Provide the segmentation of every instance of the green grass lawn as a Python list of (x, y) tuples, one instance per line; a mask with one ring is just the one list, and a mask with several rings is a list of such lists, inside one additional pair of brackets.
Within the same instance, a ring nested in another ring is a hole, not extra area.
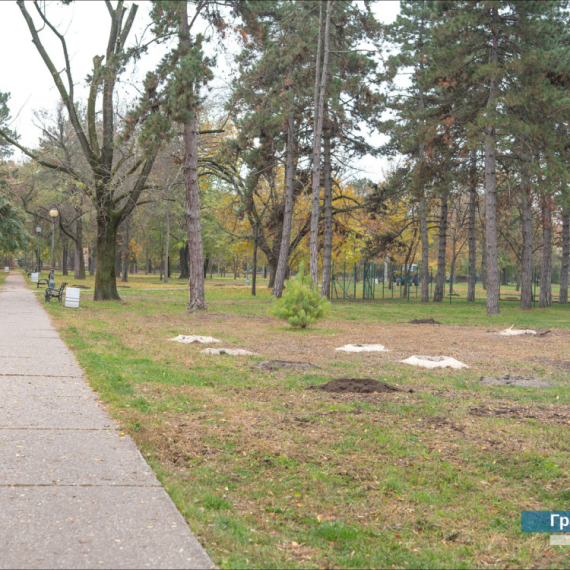
[[(521, 510), (565, 510), (570, 494), (570, 376), (563, 362), (570, 360), (570, 306), (521, 312), (514, 301), (501, 302), (501, 317), (486, 317), (482, 290), (476, 303), (466, 304), (461, 287), (451, 303), (422, 305), (416, 301), (335, 302), (330, 317), (312, 328), (296, 332), (268, 315), (270, 299), (265, 283), (259, 284), (258, 297), (252, 298), (242, 279), (207, 280), (207, 314), (186, 315), (187, 286), (174, 278), (165, 286), (154, 276), (137, 275), (119, 289), (122, 303), (93, 303), (90, 290), (82, 291), (80, 310), (68, 310), (52, 301), (46, 308), (115, 419), (132, 436), (216, 564), (222, 568), (417, 567), (427, 568), (516, 567), (568, 568), (570, 561), (565, 547), (550, 547), (546, 536), (520, 533)], [(388, 394), (331, 394), (306, 388), (339, 377), (366, 377), (384, 380), (404, 390)], [(256, 353), (255, 357), (212, 357), (199, 352), (205, 347), (168, 342), (177, 334), (202, 334), (221, 339), (224, 347), (244, 347)], [(399, 362), (409, 354), (448, 354), (468, 363), (470, 370), (418, 370)], [(537, 376), (551, 381), (553, 388), (482, 387), (479, 375), (501, 375), (507, 371)], [(254, 365), (270, 358), (311, 362), (319, 367), (309, 371), (261, 371)], [(555, 330), (544, 338), (502, 339), (492, 332), (511, 325)], [(333, 350), (344, 343), (369, 341), (386, 344), (391, 352), (365, 355), (344, 354)], [(407, 325), (410, 319), (432, 317), (445, 326)], [(83, 285), (94, 286), (91, 277)]]

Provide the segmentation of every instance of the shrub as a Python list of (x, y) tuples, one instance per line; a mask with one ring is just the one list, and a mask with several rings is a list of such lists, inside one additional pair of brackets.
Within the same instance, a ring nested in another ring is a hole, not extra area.
[(301, 262), (298, 274), (289, 280), (284, 294), (281, 299), (274, 298), (274, 304), (271, 311), (273, 315), (288, 322), (293, 327), (299, 327), (304, 328), (311, 324), (315, 323), (318, 319), (327, 315), (330, 309), (330, 304), (326, 297), (320, 297), (317, 289), (313, 284), (311, 277), (305, 274), (304, 264)]

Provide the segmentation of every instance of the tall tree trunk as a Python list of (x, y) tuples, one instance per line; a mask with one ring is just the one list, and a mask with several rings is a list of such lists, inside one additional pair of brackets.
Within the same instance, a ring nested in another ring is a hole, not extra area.
[(256, 288), (257, 266), (258, 242), (258, 225), (256, 224), (254, 232), (253, 255), (252, 263), (253, 267), (251, 285), (251, 292), (252, 296), (256, 296)]
[(469, 266), (468, 271), (468, 283), (467, 302), (475, 302), (476, 259), (477, 248), (476, 231), (477, 190), (477, 158), (476, 151), (472, 149), (471, 154), (470, 183), (469, 210), (469, 243), (468, 262)]
[(326, 1), (326, 20), (323, 43), (323, 56), (322, 71), (320, 67), (320, 61), (322, 26), (322, 7), (320, 20), (314, 95), (314, 139), (312, 173), (312, 201), (310, 235), (310, 274), (315, 286), (318, 286), (318, 244), (320, 201), (321, 143), (326, 85), (327, 81), (329, 52), (329, 35), (332, 4), (331, 0)]
[(438, 261), (437, 272), (435, 281), (434, 296), (434, 302), (442, 302), (443, 298), (445, 278), (447, 238), (448, 214), (448, 197), (445, 193), (441, 198), (441, 207), (439, 227), (438, 246)]
[(68, 271), (68, 248), (67, 241), (66, 239), (63, 245), (62, 260), (62, 275), (66, 276), (69, 274)]
[[(197, 108), (191, 109), (192, 117), (188, 123), (184, 124), (183, 133), (185, 151), (184, 164), (186, 195), (186, 219), (190, 259), (189, 260), (189, 299), (187, 307), (189, 311), (206, 309), (204, 282), (204, 256), (202, 243), (200, 209), (200, 197), (198, 171), (198, 143), (197, 120)], [(188, 19), (188, 8), (185, 1), (182, 6), (179, 27), (179, 43), (182, 51), (187, 52), (191, 47)]]
[[(485, 127), (485, 217), (486, 239), (486, 258), (487, 294), (486, 307), (488, 316), (500, 316), (499, 297), (498, 239), (497, 216), (496, 171), (496, 133), (492, 122), (496, 104), (498, 89), (498, 77), (494, 75), (490, 79), (489, 95), (487, 110), (491, 122)], [(492, 43), (491, 63), (496, 67), (498, 63), (498, 7), (492, 6), (491, 11), (493, 22), (492, 30), (493, 45)]]
[(128, 281), (129, 251), (129, 218), (128, 216), (124, 223), (123, 237), (122, 258), (122, 271), (121, 282), (127, 283)]
[(195, 113), (190, 124), (184, 126), (185, 158), (186, 208), (186, 218), (190, 259), (189, 263), (189, 294), (188, 311), (206, 309), (204, 282), (204, 258), (201, 231), (199, 185), (198, 172), (197, 137), (197, 123)]
[(486, 265), (486, 243), (485, 234), (483, 231), (482, 238), (482, 243), (481, 252), (482, 250), (481, 259), (481, 277), (482, 287), (485, 292), (487, 289)]
[(552, 289), (551, 285), (552, 277), (552, 200), (550, 195), (546, 194), (543, 199), (542, 204), (543, 230), (543, 248), (541, 269), (540, 286), (539, 307), (544, 308), (552, 306)]
[(532, 307), (532, 287), (533, 283), (532, 268), (532, 248), (533, 244), (532, 221), (531, 190), (531, 184), (528, 169), (528, 154), (521, 153), (521, 216), (522, 238), (521, 265), (521, 296), (520, 309), (529, 311)]
[(569, 277), (570, 267), (570, 209), (567, 207), (563, 209), (563, 214), (562, 218), (563, 222), (562, 227), (562, 247), (561, 270), (560, 289), (559, 304), (568, 304), (568, 292), (570, 276)]
[(86, 279), (83, 251), (83, 223), (81, 218), (78, 218), (74, 224), (75, 228), (74, 253), (74, 278), (80, 280)]
[(118, 216), (109, 215), (104, 217), (98, 217), (97, 222), (96, 253), (96, 258), (92, 264), (92, 268), (95, 272), (95, 288), (94, 301), (121, 300), (117, 290), (115, 267), (116, 245), (117, 228), (119, 221)]
[(164, 268), (164, 284), (168, 283), (169, 273), (169, 257), (170, 235), (170, 228), (169, 209), (167, 204), (166, 215), (166, 228), (165, 245)]
[[(427, 226), (427, 206), (426, 189), (423, 180), (423, 165), (425, 154), (425, 143), (422, 141), (419, 146), (419, 156), (421, 183), (419, 206), (421, 249), (422, 254), (421, 271), (421, 303), (429, 303), (429, 238)], [(420, 84), (418, 95), (418, 109), (421, 115), (425, 110), (424, 91)], [(420, 25), (420, 34), (418, 44), (418, 51), (423, 54), (424, 41), (423, 39), (425, 20), (422, 18)], [(420, 70), (424, 70), (423, 58), (420, 56)]]
[(281, 243), (277, 268), (275, 275), (272, 293), (276, 298), (280, 298), (282, 294), (284, 282), (289, 256), (294, 194), (295, 146), (295, 121), (294, 108), (292, 104), (288, 119), (288, 128), (286, 158), (285, 185), (285, 199)]
[(179, 252), (180, 260), (180, 264), (181, 270), (180, 279), (189, 279), (189, 258), (188, 243), (186, 243), (185, 246), (180, 248)]
[[(273, 255), (268, 257), (268, 262), (270, 274), (269, 279), (268, 288), (273, 289), (275, 282), (277, 268), (278, 262), (278, 258)], [(286, 270), (285, 279), (287, 278), (287, 272)]]
[(327, 124), (324, 131), (324, 153), (323, 157), (324, 167), (323, 171), (324, 179), (324, 243), (323, 254), (322, 277), (322, 284), (321, 295), (330, 299), (332, 260), (333, 230), (332, 189), (331, 141), (332, 127), (330, 120), (327, 120)]

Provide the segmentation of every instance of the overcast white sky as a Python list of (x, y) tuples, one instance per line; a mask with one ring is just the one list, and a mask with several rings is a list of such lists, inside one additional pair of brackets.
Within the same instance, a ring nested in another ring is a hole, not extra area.
[[(15, 1), (2, 1), (0, 5), (0, 52), (2, 56), (0, 63), (0, 91), (11, 93), (10, 106), (13, 119), (12, 128), (18, 132), (24, 145), (32, 147), (37, 143), (40, 133), (33, 113), (40, 110), (52, 111), (56, 107), (59, 97), (51, 77), (32, 42), (28, 28)], [(104, 55), (106, 47), (105, 43), (109, 22), (109, 15), (103, 0), (83, 0), (64, 7), (60, 2), (46, 1), (47, 10), (52, 20), (65, 35), (74, 71), (74, 82), (79, 90), (85, 83), (85, 77), (92, 69), (92, 60), (95, 55)], [(124, 78), (136, 84), (138, 79), (155, 66), (163, 52), (161, 47), (153, 47)], [(378, 18), (385, 22), (393, 21), (399, 10), (399, 0), (377, 0), (374, 4), (374, 10)], [(150, 1), (138, 1), (139, 8), (131, 38), (142, 36), (150, 21), (149, 15)], [(41, 34), (49, 53), (62, 53), (60, 48), (52, 33), (47, 30)], [(217, 74), (222, 82), (231, 80), (232, 71), (227, 56), (219, 58), (222, 73)], [(377, 173), (380, 163), (371, 159), (364, 159), (360, 165), (371, 176)], [(32, 2), (26, 2), (29, 12), (36, 13)], [(63, 69), (62, 58), (57, 63), (59, 69)], [(150, 39), (150, 34), (147, 30), (146, 37)]]

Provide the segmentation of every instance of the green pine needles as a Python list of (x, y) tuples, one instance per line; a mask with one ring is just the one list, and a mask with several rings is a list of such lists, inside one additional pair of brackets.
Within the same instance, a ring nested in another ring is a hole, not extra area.
[(305, 275), (304, 263), (301, 263), (297, 275), (288, 281), (287, 287), (281, 299), (274, 298), (274, 304), (271, 310), (272, 314), (281, 319), (285, 320), (293, 327), (305, 328), (328, 314), (330, 309), (330, 303), (324, 296), (320, 298), (317, 288), (314, 286), (310, 275)]

